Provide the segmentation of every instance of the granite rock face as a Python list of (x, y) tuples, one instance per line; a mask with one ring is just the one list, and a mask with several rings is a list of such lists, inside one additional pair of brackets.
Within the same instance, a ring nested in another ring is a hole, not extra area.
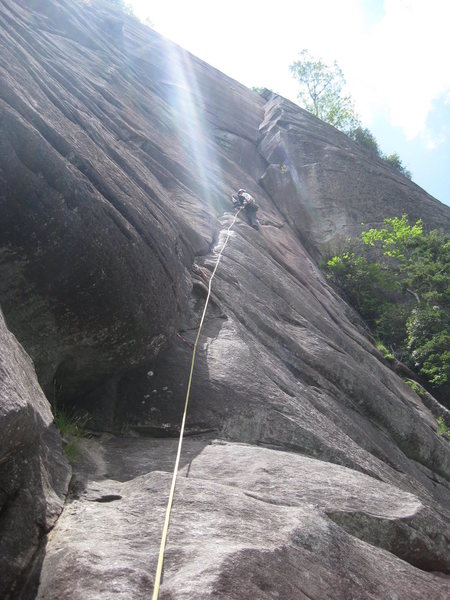
[(193, 263), (211, 273), (232, 218), (230, 194), (243, 186), (258, 200), (260, 230), (255, 232), (239, 214), (213, 283), (213, 294), (200, 340), (187, 423), (187, 440), (171, 526), (161, 598), (442, 598), (448, 593), (448, 523), (450, 456), (448, 444), (436, 434), (436, 414), (383, 361), (358, 317), (326, 283), (315, 261), (332, 246), (360, 231), (362, 221), (373, 226), (394, 215), (423, 219), (425, 226), (450, 228), (450, 210), (330, 126), (277, 95), (252, 92), (135, 21), (98, 2), (4, 0), (1, 7), (0, 166), (0, 301), (10, 328), (33, 359), (41, 387), (67, 406), (90, 413), (91, 426), (110, 435), (85, 441), (85, 453), (76, 466), (71, 499), (50, 536), (41, 575), (38, 598), (148, 597), (152, 587), (164, 509), (174, 457), (174, 440), (179, 428), (194, 341), (208, 286)]
[(316, 256), (339, 246), (340, 242), (360, 234), (362, 220), (367, 226), (376, 227), (382, 223), (381, 216), (392, 217), (407, 214), (412, 222), (427, 215), (425, 227), (430, 229), (443, 227), (449, 229), (448, 207), (442, 204), (407, 179), (397, 171), (340, 132), (279, 96), (266, 93), (265, 119), (260, 126), (261, 139), (259, 150), (269, 164), (262, 178), (262, 185), (275, 201), (280, 211), (311, 253)]
[[(416, 496), (347, 468), (286, 452), (197, 438), (186, 440), (167, 548), (161, 598), (215, 598), (232, 599), (251, 598), (296, 600), (300, 598), (441, 599), (450, 593), (450, 580), (433, 571), (448, 571), (449, 559), (441, 518), (424, 506)], [(175, 440), (153, 441), (146, 439), (110, 438), (86, 441), (84, 465), (79, 465), (77, 496), (62, 515), (48, 545), (38, 598), (44, 600), (110, 597), (127, 598), (147, 598), (152, 585), (165, 507), (164, 491), (170, 487), (169, 470), (176, 451)]]
[(31, 566), (38, 570), (42, 558), (41, 553), (46, 534), (52, 527), (61, 512), (70, 477), (70, 470), (63, 453), (60, 437), (52, 423), (53, 419), (47, 400), (38, 384), (31, 360), (6, 327), (3, 317), (0, 313), (0, 493), (0, 596), (4, 599), (21, 597), (22, 590), (27, 587)]

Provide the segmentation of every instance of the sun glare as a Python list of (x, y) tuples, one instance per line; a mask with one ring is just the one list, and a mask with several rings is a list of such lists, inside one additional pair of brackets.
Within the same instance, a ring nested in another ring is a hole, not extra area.
[(167, 42), (165, 46), (167, 60), (166, 65), (168, 69), (168, 79), (164, 82), (169, 88), (170, 105), (174, 107), (174, 115), (179, 137), (182, 143), (186, 161), (193, 170), (194, 178), (198, 184), (204, 205), (208, 207), (209, 213), (211, 209), (211, 187), (210, 178), (213, 174), (207, 170), (206, 165), (216, 164), (215, 157), (210, 155), (213, 151), (208, 135), (208, 125), (205, 118), (205, 104), (203, 95), (197, 81), (197, 77), (191, 56), (183, 49)]

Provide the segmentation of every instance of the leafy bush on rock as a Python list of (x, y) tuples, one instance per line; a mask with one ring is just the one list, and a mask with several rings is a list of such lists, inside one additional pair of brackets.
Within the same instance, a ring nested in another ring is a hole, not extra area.
[(349, 241), (347, 247), (339, 254), (329, 259), (326, 265), (327, 276), (333, 282), (367, 322), (376, 337), (395, 357), (404, 362), (423, 377), (437, 398), (445, 402), (450, 397), (450, 290), (448, 284), (450, 276), (450, 239), (449, 234), (435, 230), (424, 234), (421, 220), (410, 226), (407, 215), (385, 219), (385, 227), (363, 231), (359, 239)]

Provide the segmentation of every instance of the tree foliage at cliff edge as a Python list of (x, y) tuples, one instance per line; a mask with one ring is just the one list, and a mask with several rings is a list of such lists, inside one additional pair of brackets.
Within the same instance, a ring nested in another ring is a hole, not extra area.
[(442, 231), (434, 230), (424, 234), (421, 220), (410, 226), (407, 216), (384, 219), (385, 227), (363, 231), (360, 238), (349, 241), (345, 249), (326, 263), (328, 278), (335, 283), (344, 295), (367, 322), (377, 339), (390, 348), (394, 356), (404, 362), (419, 374), (438, 399), (448, 406), (450, 393), (450, 236)]

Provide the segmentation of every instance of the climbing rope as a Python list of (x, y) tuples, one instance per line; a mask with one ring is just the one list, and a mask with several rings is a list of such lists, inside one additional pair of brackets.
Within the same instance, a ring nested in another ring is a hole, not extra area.
[(198, 342), (203, 325), (211, 293), (212, 283), (224, 250), (231, 234), (231, 231), (242, 208), (239, 208), (235, 215), (231, 224), (227, 229), (226, 238), (218, 255), (214, 269), (209, 280), (208, 288), (208, 292), (193, 349), (190, 371), (184, 409), (176, 458), (166, 512), (160, 547), (152, 600), (157, 600), (159, 595), (159, 591), (163, 566), (165, 549), (176, 483), (180, 458), (186, 418), (191, 386)]

